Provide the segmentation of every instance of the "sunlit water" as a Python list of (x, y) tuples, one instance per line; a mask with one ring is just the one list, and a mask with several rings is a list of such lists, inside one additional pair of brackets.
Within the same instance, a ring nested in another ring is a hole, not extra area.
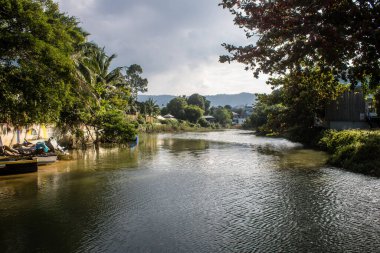
[(300, 145), (285, 140), (256, 137), (249, 132), (232, 130), (222, 132), (165, 134), (142, 136), (140, 144), (135, 149), (117, 148), (102, 148), (98, 151), (74, 152), (75, 161), (62, 161), (50, 166), (41, 167), (38, 173), (14, 176), (0, 177), (0, 252), (380, 252), (380, 179), (352, 173), (324, 165), (327, 157), (324, 153), (305, 149)]

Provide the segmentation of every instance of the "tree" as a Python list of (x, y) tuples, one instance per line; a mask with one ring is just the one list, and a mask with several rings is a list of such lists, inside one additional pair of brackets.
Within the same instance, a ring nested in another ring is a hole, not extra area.
[(380, 1), (339, 0), (319, 1), (285, 1), (249, 0), (245, 1), (233, 0), (222, 0), (221, 6), (230, 10), (233, 15), (235, 24), (245, 29), (247, 38), (257, 37), (257, 43), (244, 46), (236, 46), (228, 44), (223, 44), (230, 55), (221, 56), (220, 61), (224, 62), (237, 61), (245, 64), (254, 71), (256, 78), (261, 73), (271, 74), (276, 73), (283, 74), (290, 70), (297, 71), (305, 65), (310, 68), (318, 67), (322, 72), (333, 73), (335, 77), (350, 81), (353, 85), (359, 81), (370, 84), (373, 88), (380, 84)]
[(79, 85), (73, 91), (77, 96), (68, 103), (61, 115), (59, 124), (61, 127), (68, 128), (74, 131), (83, 124), (94, 127), (96, 134), (96, 141), (100, 136), (100, 131), (104, 126), (103, 120), (110, 118), (106, 115), (116, 115), (115, 112), (125, 112), (127, 108), (130, 93), (125, 80), (121, 72), (123, 67), (110, 68), (112, 61), (117, 55), (113, 54), (109, 56), (105, 53), (105, 49), (99, 47), (94, 43), (84, 43), (78, 48), (78, 52), (73, 56), (77, 70), (77, 77)]
[(132, 105), (136, 103), (137, 99), (138, 92), (145, 92), (147, 91), (148, 81), (146, 78), (142, 78), (141, 75), (143, 71), (141, 66), (137, 64), (133, 64), (126, 68), (126, 72), (125, 79), (131, 92), (131, 97), (130, 101), (129, 101)]
[(185, 116), (186, 120), (191, 121), (189, 122), (196, 123), (203, 115), (204, 111), (199, 107), (195, 105), (189, 105), (184, 108), (185, 113)]
[(125, 87), (126, 83), (123, 76), (121, 72), (123, 68), (121, 67), (117, 67), (111, 70), (110, 68), (112, 61), (116, 58), (116, 54), (113, 54), (110, 56), (107, 55), (104, 47), (102, 48), (98, 47), (95, 43), (86, 43), (81, 46), (80, 55), (77, 61), (77, 69), (81, 78), (86, 82), (90, 89), (94, 92), (95, 96), (99, 99), (106, 99), (114, 95), (116, 90), (120, 90)]
[(162, 109), (161, 107), (160, 113), (161, 115), (165, 115), (169, 113), (169, 111), (167, 107), (163, 107)]
[(109, 142), (124, 143), (135, 139), (137, 132), (135, 125), (127, 122), (126, 118), (124, 113), (118, 110), (107, 110), (102, 116), (99, 120), (99, 125), (103, 129), (102, 133), (100, 137), (104, 140), (102, 141)]
[(156, 103), (152, 98), (149, 98), (148, 100), (143, 103), (143, 105), (145, 108), (145, 113), (149, 116), (155, 116), (159, 114), (160, 113), (160, 109), (158, 105)]
[(224, 108), (230, 111), (232, 111), (232, 106), (230, 105), (225, 105)]
[(321, 129), (315, 126), (315, 118), (324, 119), (326, 106), (329, 102), (334, 100), (348, 88), (347, 85), (340, 84), (331, 73), (327, 74), (317, 69), (313, 70), (298, 72), (292, 72), (282, 77), (269, 79), (269, 83), (276, 89), (270, 94), (257, 94), (257, 100), (254, 106), (252, 114), (244, 127), (252, 127), (263, 133), (278, 134), (287, 134), (293, 141), (310, 142), (319, 133)]
[(205, 110), (205, 98), (197, 93), (195, 93), (188, 97), (187, 102), (189, 105), (193, 105), (197, 106), (203, 110)]
[(282, 101), (286, 108), (286, 123), (288, 127), (305, 128), (309, 128), (313, 127), (316, 118), (324, 119), (326, 106), (329, 102), (335, 100), (347, 87), (336, 80), (332, 74), (325, 73), (317, 69), (312, 70), (306, 70), (299, 72), (292, 72), (282, 77), (270, 79), (268, 83), (275, 87), (282, 87)]
[(169, 101), (168, 105), (167, 103), (167, 108), (170, 114), (171, 114), (178, 119), (185, 119), (185, 109), (187, 105), (187, 101), (185, 97), (176, 97)]
[(249, 118), (244, 123), (244, 128), (253, 128), (260, 132), (266, 133), (281, 132), (284, 130), (283, 128), (286, 121), (283, 117), (286, 117), (286, 108), (283, 102), (283, 91), (282, 87), (277, 89), (273, 90), (271, 94), (256, 94), (256, 100), (253, 109), (253, 111)]
[(85, 40), (85, 34), (79, 26), (76, 19), (59, 12), (58, 5), (51, 0), (0, 0), (0, 120), (18, 125), (24, 125), (29, 123), (52, 122), (56, 120), (70, 94), (71, 87), (76, 85), (74, 62), (71, 58), (79, 44)]
[(216, 109), (215, 110), (213, 114), (213, 115), (218, 123), (225, 126), (231, 124), (232, 122), (231, 112), (225, 108), (221, 107), (220, 107)]

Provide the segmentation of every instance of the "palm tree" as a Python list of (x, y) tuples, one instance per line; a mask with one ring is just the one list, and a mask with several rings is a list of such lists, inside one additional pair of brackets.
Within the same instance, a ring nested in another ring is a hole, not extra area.
[(112, 60), (116, 58), (116, 53), (109, 56), (105, 53), (104, 46), (102, 49), (93, 43), (85, 43), (82, 48), (81, 52), (81, 56), (77, 62), (77, 67), (79, 74), (82, 78), (82, 79), (99, 93), (101, 94), (105, 91), (115, 89), (116, 84), (124, 82), (123, 76), (121, 72), (124, 67), (117, 67), (112, 70), (109, 70)]
[(155, 116), (160, 112), (160, 108), (159, 107), (156, 103), (152, 98), (149, 98), (144, 104), (145, 108), (145, 112), (149, 115), (147, 116)]

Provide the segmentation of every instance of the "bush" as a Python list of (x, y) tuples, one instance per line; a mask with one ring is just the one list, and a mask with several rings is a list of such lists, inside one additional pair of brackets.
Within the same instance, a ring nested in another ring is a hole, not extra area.
[(211, 123), (206, 120), (207, 119), (201, 118), (198, 120), (198, 124), (202, 127), (207, 128), (211, 126)]
[(134, 140), (136, 136), (137, 132), (136, 128), (136, 124), (127, 122), (125, 116), (122, 112), (116, 111), (110, 111), (102, 116), (102, 129), (103, 129), (101, 138), (103, 142), (122, 143)]
[(319, 142), (319, 146), (326, 150), (328, 152), (332, 154), (329, 162), (334, 165), (343, 167), (343, 168), (354, 171), (373, 175), (380, 176), (380, 131), (350, 130), (339, 131), (333, 130), (329, 130), (324, 132), (322, 137)]

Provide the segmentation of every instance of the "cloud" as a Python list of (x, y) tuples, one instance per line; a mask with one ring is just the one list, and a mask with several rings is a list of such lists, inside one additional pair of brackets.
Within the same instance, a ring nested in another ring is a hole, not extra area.
[(91, 34), (89, 38), (101, 46), (105, 46), (108, 53), (115, 53), (119, 56), (114, 61), (115, 66), (127, 66), (134, 63), (140, 64), (144, 70), (144, 74), (149, 80), (149, 94), (190, 94), (194, 92), (205, 94), (228, 93), (237, 93), (243, 91), (257, 92), (270, 90), (264, 84), (266, 80), (257, 80), (253, 78), (251, 73), (247, 73), (242, 64), (222, 64), (218, 62), (219, 55), (226, 53), (220, 43), (247, 44), (244, 32), (233, 25), (233, 16), (227, 11), (218, 6), (219, 0), (159, 0), (114, 0), (110, 1), (102, 0), (59, 0), (60, 7), (64, 11), (79, 18), (84, 29)]

